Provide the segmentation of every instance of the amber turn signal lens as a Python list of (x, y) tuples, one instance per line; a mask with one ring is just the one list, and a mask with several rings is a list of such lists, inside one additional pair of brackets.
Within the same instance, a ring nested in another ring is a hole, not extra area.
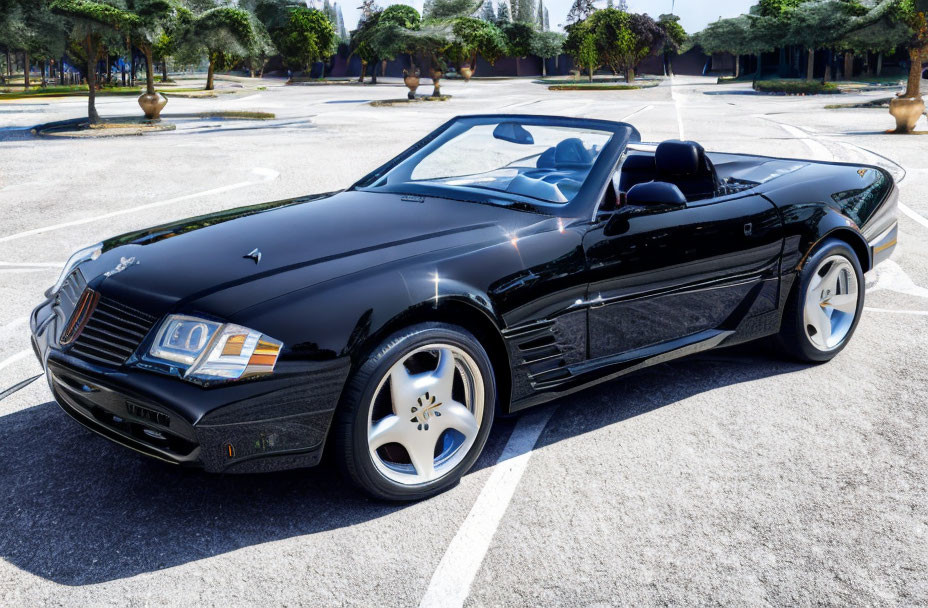
[[(264, 368), (268, 368), (273, 369), (279, 354), (281, 345), (280, 343), (271, 342), (262, 338), (259, 341), (248, 363), (249, 367)], [(250, 371), (260, 371), (256, 369)]]
[(242, 334), (238, 334), (229, 337), (224, 344), (222, 352), (222, 356), (240, 356), (245, 343), (246, 335)]

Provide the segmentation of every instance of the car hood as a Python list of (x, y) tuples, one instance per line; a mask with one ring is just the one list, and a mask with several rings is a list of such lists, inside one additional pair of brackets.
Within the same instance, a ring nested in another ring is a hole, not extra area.
[[(543, 220), (547, 216), (491, 205), (390, 194), (348, 191), (330, 195), (300, 198), (241, 208), (188, 219), (116, 237), (105, 242), (103, 255), (85, 269), (103, 295), (155, 314), (181, 309), (226, 316), (282, 294), (401, 259), (508, 239), (507, 234)], [(234, 298), (210, 297), (234, 288)]]

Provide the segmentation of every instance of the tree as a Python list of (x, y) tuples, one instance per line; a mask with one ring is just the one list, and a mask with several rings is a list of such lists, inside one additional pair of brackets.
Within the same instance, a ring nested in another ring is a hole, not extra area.
[(866, 54), (868, 58), (868, 66), (872, 72), (873, 66), (869, 59), (869, 53), (876, 53), (876, 76), (881, 74), (883, 54), (891, 54), (898, 48), (907, 44), (912, 34), (911, 28), (901, 19), (896, 7), (890, 7), (876, 15), (876, 10), (881, 9), (880, 4), (871, 8), (871, 14), (867, 18), (867, 24), (847, 34), (841, 42), (841, 47), (849, 52)]
[(254, 35), (251, 43), (247, 46), (245, 59), (248, 64), (251, 75), (254, 78), (256, 70), (258, 77), (262, 77), (265, 67), (272, 57), (279, 54), (269, 32), (263, 22), (256, 17), (252, 15), (252, 28)]
[(545, 8), (542, 0), (538, 0), (538, 4), (535, 13), (535, 25), (536, 29), (540, 32), (545, 31), (544, 22), (544, 18)]
[(92, 124), (98, 123), (100, 119), (95, 107), (96, 73), (96, 65), (102, 53), (102, 44), (105, 34), (114, 31), (128, 33), (140, 23), (138, 17), (127, 11), (92, 0), (55, 0), (50, 7), (53, 13), (69, 18), (73, 24), (72, 37), (80, 42), (86, 61), (87, 71), (86, 76), (89, 89), (88, 102), (88, 118)]
[(920, 87), (922, 67), (922, 63), (928, 59), (928, 0), (900, 0), (892, 8), (892, 17), (898, 22), (904, 23), (910, 30), (905, 42), (905, 46), (909, 56), (909, 72), (907, 80), (906, 90), (902, 97), (911, 98), (921, 98)]
[(543, 31), (535, 34), (532, 41), (531, 52), (542, 59), (543, 77), (547, 76), (546, 69), (546, 60), (553, 57), (557, 57), (561, 53), (565, 39), (565, 35), (558, 32)]
[(513, 21), (521, 23), (529, 24), (534, 26), (536, 20), (534, 9), (533, 0), (516, 0), (516, 4), (515, 13)]
[[(834, 48), (853, 27), (853, 17), (859, 16), (866, 10), (855, 1), (829, 0), (812, 0), (800, 4), (791, 10), (787, 35), (790, 41), (800, 45), (807, 49), (809, 62), (806, 76), (806, 80), (812, 80), (813, 76), (812, 72), (815, 50), (823, 48), (829, 49)], [(826, 81), (830, 71), (826, 68), (825, 77)]]
[(167, 58), (172, 57), (180, 51), (186, 39), (190, 39), (189, 33), (194, 21), (194, 14), (183, 6), (174, 5), (172, 13), (169, 18), (164, 21), (162, 29), (152, 48), (153, 58), (156, 62), (160, 61), (162, 69), (162, 82), (168, 82)]
[(544, 11), (544, 19), (543, 30), (546, 31), (550, 31), (549, 13), (547, 8), (545, 8)]
[(304, 7), (295, 7), (290, 9), (287, 22), (280, 34), (276, 44), (287, 65), (301, 71), (306, 71), (314, 62), (327, 60), (335, 52), (336, 44), (336, 35), (334, 26), (327, 15), (320, 10)]
[(604, 65), (610, 68), (614, 75), (625, 68), (627, 57), (633, 54), (635, 47), (635, 40), (629, 26), (630, 22), (630, 14), (615, 8), (607, 8), (595, 12), (585, 22), (589, 32), (593, 38), (596, 48), (599, 65)]
[(381, 25), (393, 24), (405, 29), (414, 30), (418, 29), (421, 23), (421, 18), (417, 10), (411, 6), (403, 4), (395, 4), (387, 7), (381, 14), (380, 21)]
[(453, 22), (452, 32), (454, 41), (451, 47), (450, 52), (454, 59), (460, 63), (467, 62), (472, 69), (476, 66), (476, 57), (479, 52), (492, 66), (498, 58), (506, 53), (508, 49), (507, 39), (501, 30), (494, 24), (480, 19), (469, 17), (460, 17)]
[(322, 12), (330, 22), (337, 31), (337, 13), (335, 7), (329, 0), (323, 0)]
[(214, 73), (217, 68), (222, 69), (231, 62), (235, 55), (246, 56), (248, 47), (253, 43), (254, 33), (251, 24), (250, 14), (245, 10), (227, 7), (219, 7), (208, 10), (196, 17), (191, 31), (196, 43), (206, 50), (208, 61), (208, 70), (205, 90), (214, 90)]
[(146, 94), (155, 95), (154, 80), (154, 51), (162, 36), (166, 34), (179, 18), (176, 7), (167, 0), (127, 0), (127, 7), (137, 18), (136, 24), (130, 32), (130, 39), (145, 57), (146, 67)]
[(650, 17), (646, 14), (630, 13), (629, 18), (629, 28), (633, 35), (634, 45), (632, 50), (625, 58), (625, 74), (627, 82), (633, 82), (638, 64), (643, 59), (649, 55), (656, 52), (662, 47), (664, 40), (664, 33), (661, 27)]
[(340, 39), (344, 40), (348, 40), (349, 36), (345, 24), (341, 6), (336, 2), (337, 22), (337, 32)]
[(658, 23), (664, 34), (663, 57), (663, 63), (666, 74), (673, 76), (672, 59), (675, 55), (679, 54), (688, 41), (688, 37), (683, 27), (680, 25), (678, 16), (671, 14), (663, 14), (659, 16)]
[(375, 13), (379, 11), (379, 8), (377, 7), (376, 0), (362, 0), (362, 4), (359, 8), (360, 12), (360, 17), (359, 21), (367, 19), (371, 17)]
[(592, 82), (593, 73), (600, 63), (595, 39), (590, 26), (589, 19), (570, 24), (566, 28), (567, 33), (563, 46), (563, 51), (568, 54), (579, 69), (588, 71), (590, 81)]
[(501, 27), (503, 25), (512, 21), (510, 10), (509, 0), (499, 0), (498, 4), (496, 22)]
[(440, 20), (453, 19), (458, 17), (473, 16), (482, 5), (483, 0), (430, 0), (428, 12), (423, 7), (423, 18), (430, 20)]
[(574, 0), (567, 15), (567, 24), (573, 24), (583, 21), (595, 12), (594, 0)]
[(710, 24), (703, 31), (698, 34), (698, 43), (706, 54), (729, 53), (734, 56), (733, 76), (737, 79), (740, 75), (740, 56), (751, 52), (751, 21), (743, 15), (738, 17), (719, 20)]
[(351, 32), (349, 47), (350, 54), (357, 55), (361, 62), (361, 73), (358, 81), (363, 83), (367, 65), (375, 65), (372, 76), (372, 83), (376, 85), (376, 64), (380, 60), (375, 47), (371, 42), (379, 21), (382, 11), (377, 10), (365, 16), (363, 12), (357, 29)]
[(510, 54), (516, 58), (516, 70), (518, 74), (520, 59), (530, 54), (534, 31), (531, 25), (519, 22), (503, 24), (500, 29), (506, 37)]
[(482, 6), (480, 13), (480, 19), (492, 23), (496, 21), (496, 15), (493, 4), (492, 0), (485, 0)]

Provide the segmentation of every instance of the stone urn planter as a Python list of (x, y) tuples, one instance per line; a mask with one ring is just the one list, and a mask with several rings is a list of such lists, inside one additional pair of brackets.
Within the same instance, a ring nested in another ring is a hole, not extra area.
[(430, 75), (434, 86), (433, 91), (431, 95), (433, 97), (440, 97), (441, 93), (440, 90), (440, 80), (444, 73), (440, 70), (434, 69), (430, 69)]
[(144, 93), (138, 98), (138, 102), (145, 115), (146, 118), (152, 120), (159, 119), (160, 113), (167, 103), (169, 99), (157, 92), (153, 94)]
[(407, 96), (409, 100), (415, 99), (416, 88), (417, 89), (419, 85), (419, 74), (418, 70), (411, 74), (404, 70), (404, 81), (405, 85), (409, 88), (409, 92)]
[(463, 78), (465, 82), (469, 82), (473, 75), (475, 71), (475, 69), (468, 66), (464, 66), (459, 69), (459, 72)]
[(907, 133), (913, 131), (919, 119), (924, 112), (926, 107), (924, 101), (918, 97), (911, 98), (903, 97), (899, 97), (891, 100), (889, 110), (891, 115), (895, 118), (897, 125), (895, 133)]

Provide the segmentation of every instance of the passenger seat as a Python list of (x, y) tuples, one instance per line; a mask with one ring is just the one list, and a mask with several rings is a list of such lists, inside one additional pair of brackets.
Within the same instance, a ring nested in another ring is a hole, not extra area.
[(714, 167), (706, 155), (703, 147), (694, 141), (667, 140), (658, 145), (654, 157), (657, 174), (657, 180), (674, 184), (680, 189), (688, 201), (693, 201), (715, 197), (719, 187), (718, 178)]

